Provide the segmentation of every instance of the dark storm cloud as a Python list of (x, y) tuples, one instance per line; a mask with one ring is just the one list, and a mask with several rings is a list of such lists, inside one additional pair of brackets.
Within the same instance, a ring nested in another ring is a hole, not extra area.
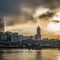
[(60, 23), (60, 21), (56, 20), (53, 20), (53, 22), (58, 23)]
[(24, 13), (23, 15), (24, 19), (28, 21), (29, 20), (34, 21), (34, 19), (32, 15), (27, 13)]
[(0, 0), (0, 15), (7, 15), (14, 14), (18, 14), (19, 13), (19, 9), (17, 8), (18, 0)]
[(2, 16), (9, 15), (18, 15), (22, 13), (21, 7), (22, 8), (27, 7), (31, 8), (29, 7), (36, 7), (36, 2), (31, 0), (32, 1), (28, 0), (0, 0), (0, 15), (4, 15)]
[[(37, 7), (43, 7), (48, 8), (52, 10), (57, 9), (55, 8), (59, 7), (60, 3), (60, 0), (0, 0), (0, 15), (5, 16), (15, 16), (15, 19), (12, 18), (11, 20), (9, 19), (8, 25), (13, 25), (17, 23), (18, 24), (19, 23), (23, 23), (21, 22), (25, 23), (29, 21), (35, 22), (34, 18), (32, 17), (34, 16), (32, 16), (35, 11)], [(48, 18), (52, 16), (54, 13), (48, 13), (50, 12), (47, 13), (42, 15), (38, 18), (47, 18), (48, 16)], [(28, 12), (28, 9), (30, 10), (30, 8), (33, 9), (32, 12)], [(28, 8), (26, 11), (25, 12), (23, 8)], [(17, 20), (16, 17), (18, 16), (21, 16), (19, 17), (18, 18)], [(23, 18), (21, 18), (22, 15)], [(23, 20), (23, 21), (22, 22), (22, 20)]]
[(50, 18), (54, 16), (55, 12), (47, 12), (45, 13), (38, 17), (41, 18)]
[(41, 5), (51, 9), (52, 10), (57, 9), (55, 8), (60, 8), (59, 4), (60, 6), (60, 0), (41, 0), (42, 2), (42, 4)]
[(31, 15), (24, 13), (21, 18), (21, 16), (17, 17), (19, 16), (15, 17), (17, 18), (13, 17), (10, 19), (8, 20), (11, 20), (7, 22), (7, 25), (11, 25), (22, 24), (30, 22), (28, 21), (34, 22), (35, 22), (35, 21), (32, 15)]
[(23, 11), (20, 10), (22, 6), (24, 6), (27, 7), (25, 6), (32, 7), (33, 9), (39, 6), (44, 6), (48, 8), (53, 9), (59, 6), (60, 4), (60, 0), (0, 0), (0, 15), (12, 15), (10, 14), (17, 15), (19, 14)]

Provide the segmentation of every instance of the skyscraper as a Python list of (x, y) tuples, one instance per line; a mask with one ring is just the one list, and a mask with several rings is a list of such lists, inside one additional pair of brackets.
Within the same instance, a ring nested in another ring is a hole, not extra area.
[(1, 17), (0, 20), (0, 32), (4, 32), (4, 21)]
[(36, 40), (41, 40), (41, 30), (39, 26), (37, 28)]

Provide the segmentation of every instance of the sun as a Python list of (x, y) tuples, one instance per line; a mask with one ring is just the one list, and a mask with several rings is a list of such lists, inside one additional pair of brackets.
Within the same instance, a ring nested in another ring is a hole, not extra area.
[[(53, 17), (52, 19), (53, 21), (48, 24), (48, 30), (54, 32), (54, 33), (57, 32), (55, 33), (60, 32), (60, 12), (57, 12)], [(59, 21), (56, 23), (54, 23), (54, 19), (55, 21)]]
[(54, 24), (56, 23), (50, 23), (48, 26), (49, 29), (55, 32), (56, 32), (60, 31), (60, 23)]

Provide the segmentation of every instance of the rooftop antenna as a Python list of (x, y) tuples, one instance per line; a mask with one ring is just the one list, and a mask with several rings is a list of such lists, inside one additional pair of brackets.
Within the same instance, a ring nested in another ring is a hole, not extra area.
[(2, 27), (2, 28), (1, 32), (5, 32), (5, 22), (3, 17), (1, 15), (0, 18), (0, 23)]

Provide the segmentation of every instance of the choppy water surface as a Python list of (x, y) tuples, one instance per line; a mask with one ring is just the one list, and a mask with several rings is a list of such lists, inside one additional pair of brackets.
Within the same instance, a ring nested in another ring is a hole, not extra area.
[(60, 50), (56, 49), (51, 49), (37, 50), (27, 50), (17, 49), (13, 49), (9, 50), (11, 49), (5, 50), (0, 49), (0, 60), (60, 60)]

